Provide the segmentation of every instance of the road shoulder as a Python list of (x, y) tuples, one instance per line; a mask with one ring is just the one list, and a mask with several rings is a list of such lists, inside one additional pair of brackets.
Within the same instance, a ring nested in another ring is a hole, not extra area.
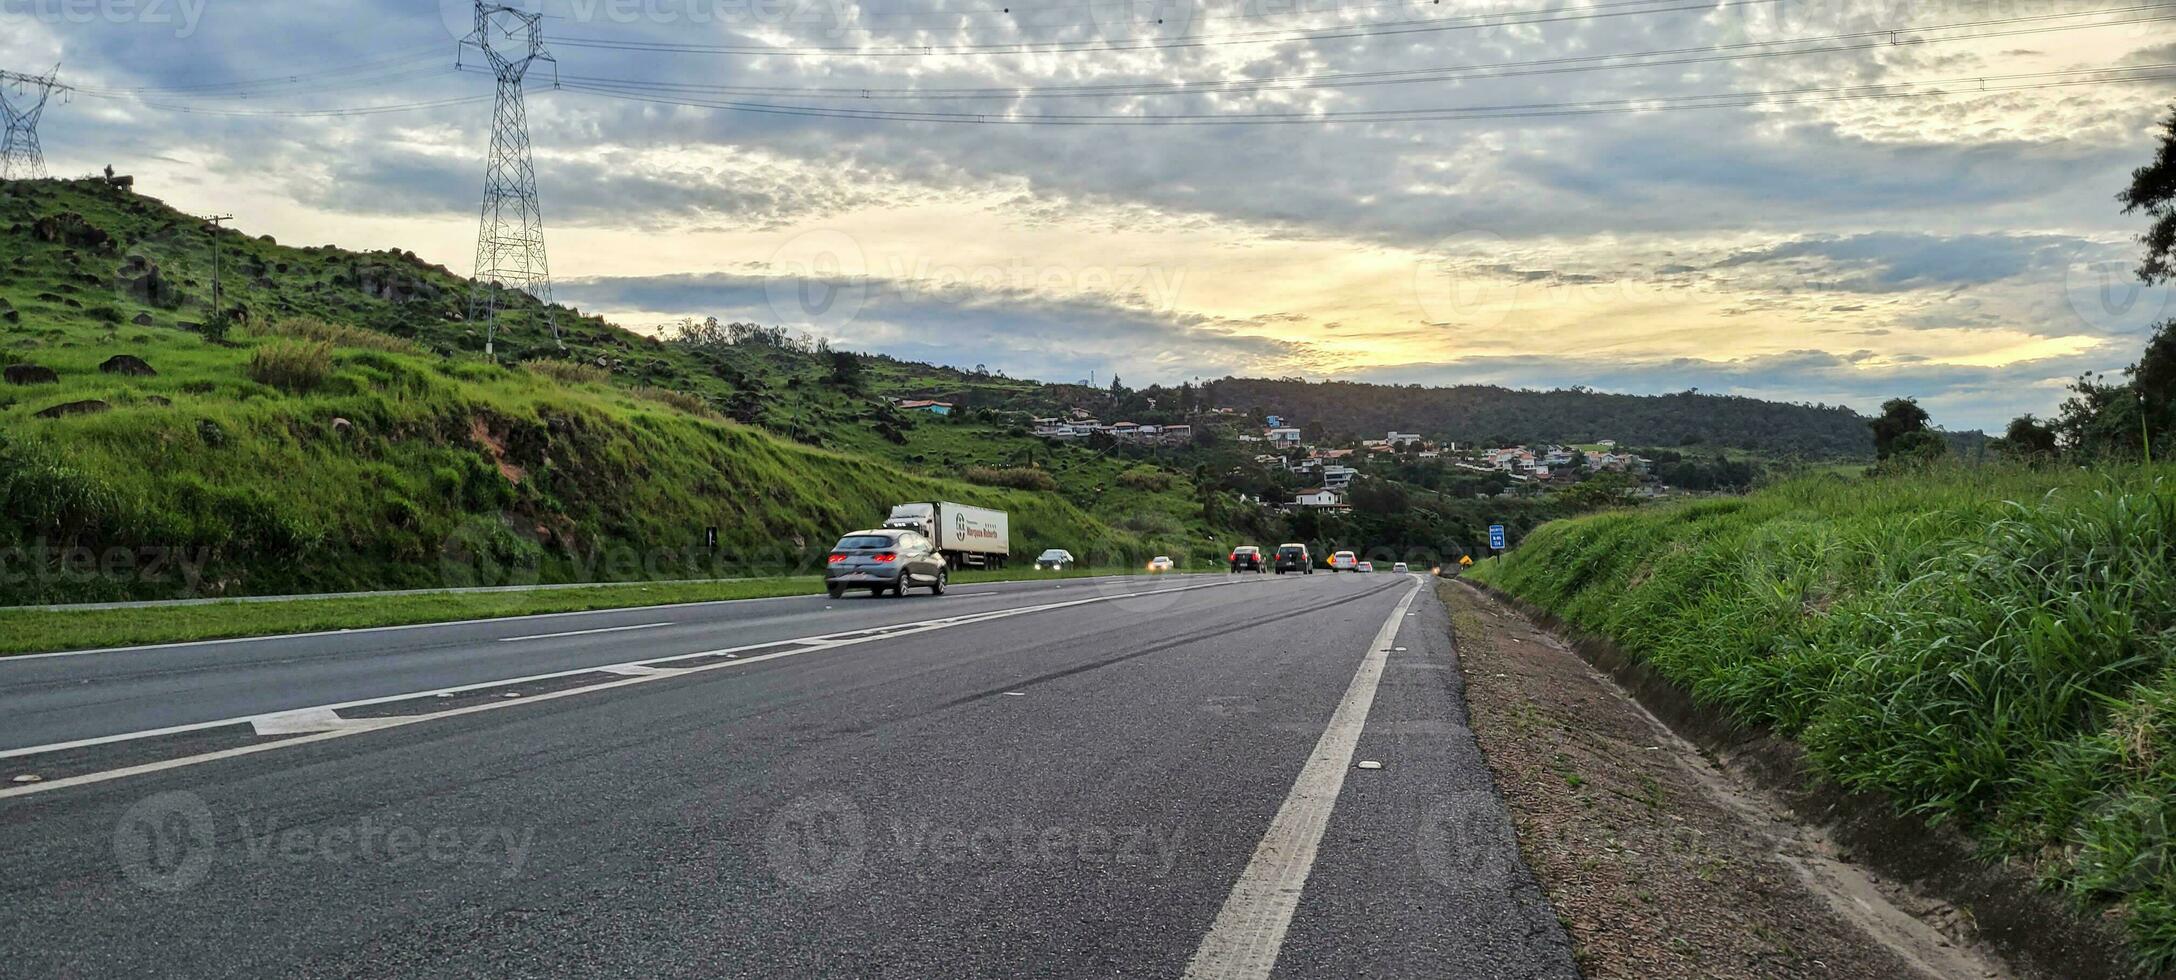
[(2008, 975), (2000, 965), (1971, 951), (1902, 907), (1926, 908), (1838, 859), (1834, 845), (1716, 767), (1574, 652), (1510, 608), (1461, 583), (1438, 586), (1451, 617), (1475, 735), (1517, 829), (1520, 850), (1571, 935), (1580, 969), (1586, 977), (1980, 977)]

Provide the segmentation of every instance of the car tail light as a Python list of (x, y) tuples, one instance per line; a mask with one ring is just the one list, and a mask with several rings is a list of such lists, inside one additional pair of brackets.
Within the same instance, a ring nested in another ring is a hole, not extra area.
[(1228, 561), (1236, 562), (1238, 558), (1237, 552), (1235, 552), (1229, 556)]
[(896, 553), (880, 553), (873, 556), (875, 561), (886, 563), (894, 561), (899, 557)]
[(828, 556), (828, 563), (838, 563), (846, 560), (847, 555), (840, 553), (833, 553)]

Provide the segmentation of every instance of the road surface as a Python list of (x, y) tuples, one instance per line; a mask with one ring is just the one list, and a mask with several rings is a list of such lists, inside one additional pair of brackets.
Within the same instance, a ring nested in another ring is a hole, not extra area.
[(1576, 977), (1562, 932), (1524, 867), (1469, 732), (1445, 613), (1422, 578), (1380, 574), (1143, 578), (961, 587), (945, 598), (763, 600), (0, 660), (0, 776), (39, 775), (40, 782), (0, 782), (0, 973), (13, 976), (516, 975), (548, 976)]

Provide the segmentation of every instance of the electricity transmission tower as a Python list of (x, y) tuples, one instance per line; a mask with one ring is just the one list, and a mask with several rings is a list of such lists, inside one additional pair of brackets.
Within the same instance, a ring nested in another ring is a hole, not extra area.
[[(37, 132), (37, 126), (48, 99), (54, 91), (67, 92), (68, 87), (57, 84), (58, 64), (45, 75), (35, 76), (0, 70), (0, 119), (4, 119), (4, 136), (0, 136), (0, 179), (42, 179), (47, 175)], [(6, 91), (12, 82), (18, 99), (11, 102)]]
[(475, 0), (475, 31), (461, 43), (481, 50), (496, 76), (497, 90), (468, 320), (473, 323), (481, 320), (487, 324), (486, 355), (492, 356), (502, 288), (523, 290), (543, 304), (556, 343), (560, 339), (551, 308), (551, 290), (540, 207), (527, 124), (523, 87), (526, 73), (536, 61), (551, 61), (556, 81), (557, 62), (544, 46), (539, 14), (528, 13), (509, 6)]

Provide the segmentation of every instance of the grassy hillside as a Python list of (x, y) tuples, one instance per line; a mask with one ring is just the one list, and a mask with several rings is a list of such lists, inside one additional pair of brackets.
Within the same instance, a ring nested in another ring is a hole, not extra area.
[[(767, 398), (758, 419), (787, 429), (799, 417), (813, 438), (801, 442), (720, 415), (734, 377), (762, 375), (761, 352), (734, 353), (747, 367), (715, 372), (696, 353), (568, 315), (569, 352), (539, 342), (530, 303), (500, 350), (522, 364), (494, 364), (473, 353), (482, 343), (458, 318), (466, 288), (457, 278), (402, 254), (290, 248), (203, 225), (153, 202), (87, 183), (0, 184), (0, 359), (18, 372), (0, 396), (0, 603), (806, 571), (839, 531), (876, 522), (893, 502), (940, 497), (1011, 511), (1018, 556), (1052, 546), (1124, 561), (1213, 537), (1184, 488), (1105, 501), (1092, 480), (1117, 476), (1116, 463), (1083, 453), (1056, 492), (977, 486), (955, 479), (970, 455), (1040, 447), (1035, 441), (908, 419), (903, 441), (863, 424), (888, 408), (864, 391)], [(247, 315), (229, 334), (208, 330), (211, 235), (219, 235), (229, 308)], [(773, 367), (780, 392), (815, 385), (791, 380), (805, 355)], [(117, 354), (142, 360), (154, 375), (101, 370)], [(1124, 517), (1117, 528), (1088, 511)]]
[(2168, 831), (2176, 810), (2176, 467), (2117, 472), (1944, 469), (1881, 479), (1804, 478), (1745, 497), (1604, 514), (1544, 526), (1505, 559), (1482, 564), (1475, 575), (1618, 642), (1716, 708), (1798, 738), (1825, 771), (1851, 787), (1884, 792), (1927, 819), (1960, 825), (1997, 853), (2036, 867), (2048, 883), (2127, 922), (2142, 960), (2156, 968), (2176, 967), (2176, 860)]

